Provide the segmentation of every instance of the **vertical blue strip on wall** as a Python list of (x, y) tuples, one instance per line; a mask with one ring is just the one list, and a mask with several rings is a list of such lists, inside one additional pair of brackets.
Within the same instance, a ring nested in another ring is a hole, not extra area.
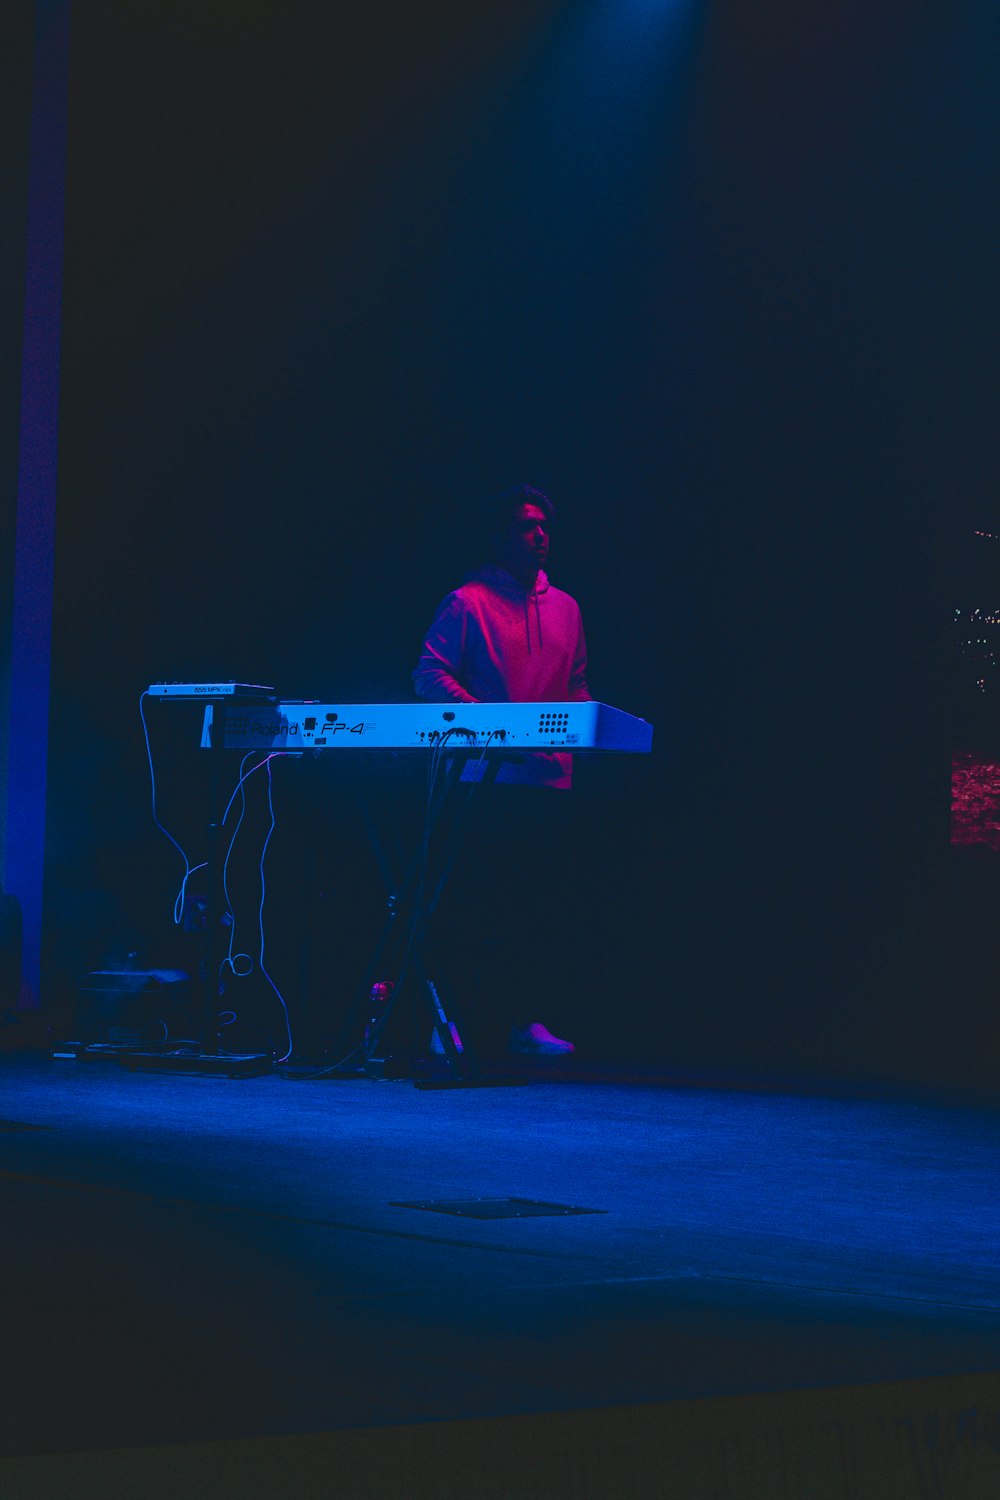
[(10, 713), (4, 888), (21, 902), (24, 925), (22, 1005), (36, 1005), (40, 996), (46, 789), (56, 498), (70, 0), (37, 0), (33, 65), (26, 240), (26, 268), (13, 601)]

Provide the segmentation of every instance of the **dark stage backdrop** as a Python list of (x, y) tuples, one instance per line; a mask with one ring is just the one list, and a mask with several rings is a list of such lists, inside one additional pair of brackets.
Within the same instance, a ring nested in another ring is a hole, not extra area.
[[(133, 949), (155, 964), (184, 949), (168, 918), (179, 862), (152, 827), (137, 697), (149, 680), (233, 677), (274, 683), (282, 694), (366, 701), (405, 698), (423, 626), (473, 557), (468, 509), (501, 486), (525, 480), (550, 492), (561, 510), (550, 573), (583, 604), (596, 696), (654, 721), (657, 747), (649, 763), (584, 766), (579, 797), (581, 939), (566, 968), (581, 1039), (595, 1049), (684, 1067), (830, 1076), (973, 1077), (982, 1061), (939, 1017), (953, 1001), (942, 925), (948, 816), (938, 555), (952, 528), (993, 492), (994, 314), (992, 286), (995, 17), (985, 8), (864, 0), (838, 7), (678, 0), (483, 0), (477, 4), (92, 3), (73, 16), (48, 901), (50, 993), (67, 995), (77, 974)], [(164, 816), (201, 858), (202, 773), (187, 720), (157, 713)], [(352, 979), (334, 898), (324, 912), (324, 1005), (334, 1011)], [(523, 864), (545, 916), (546, 855), (536, 847)], [(330, 797), (298, 835), (330, 844)]]

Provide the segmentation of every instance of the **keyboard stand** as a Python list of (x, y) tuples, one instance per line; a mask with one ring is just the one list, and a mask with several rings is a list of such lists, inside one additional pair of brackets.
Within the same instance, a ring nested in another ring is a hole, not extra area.
[[(368, 807), (362, 804), (370, 842), (387, 888), (387, 920), (365, 980), (368, 989), (377, 977), (377, 971), (402, 914), (408, 916), (410, 932), (390, 1002), (371, 1027), (364, 1045), (365, 1071), (374, 1076), (384, 1076), (384, 1062), (378, 1055), (382, 1037), (407, 986), (417, 985), (427, 1010), (433, 1035), (439, 1040), (444, 1067), (453, 1082), (470, 1084), (478, 1080), (478, 1072), (464, 1048), (458, 1047), (434, 979), (428, 974), (423, 955), (426, 928), (440, 902), (461, 851), (469, 806), (478, 787), (494, 781), (500, 764), (500, 755), (486, 756), (482, 781), (465, 784), (465, 800), (457, 811), (444, 864), (429, 896), (423, 897), (419, 866), (423, 856), (420, 852), (400, 887), (393, 882), (389, 865)], [(461, 784), (462, 769), (477, 752), (456, 750), (448, 756), (442, 785), (433, 801), (429, 821), (428, 840), (447, 802)]]

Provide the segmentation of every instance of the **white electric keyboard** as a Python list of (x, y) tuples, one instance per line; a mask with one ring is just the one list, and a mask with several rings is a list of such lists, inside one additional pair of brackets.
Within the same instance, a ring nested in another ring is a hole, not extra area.
[(271, 704), (219, 705), (215, 710), (223, 715), (225, 748), (297, 751), (331, 749), (429, 750), (444, 744), (455, 749), (635, 752), (648, 753), (652, 746), (652, 726), (646, 721), (600, 702), (498, 703), (442, 703), (336, 704), (301, 701), (282, 701)]

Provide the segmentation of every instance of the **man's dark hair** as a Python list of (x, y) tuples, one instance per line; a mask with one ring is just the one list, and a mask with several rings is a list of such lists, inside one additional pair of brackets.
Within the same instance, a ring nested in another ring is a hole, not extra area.
[(486, 504), (486, 516), (489, 540), (494, 549), (501, 546), (506, 539), (515, 514), (525, 503), (537, 506), (551, 524), (555, 514), (555, 506), (548, 496), (527, 484), (521, 484), (505, 490), (491, 498)]

